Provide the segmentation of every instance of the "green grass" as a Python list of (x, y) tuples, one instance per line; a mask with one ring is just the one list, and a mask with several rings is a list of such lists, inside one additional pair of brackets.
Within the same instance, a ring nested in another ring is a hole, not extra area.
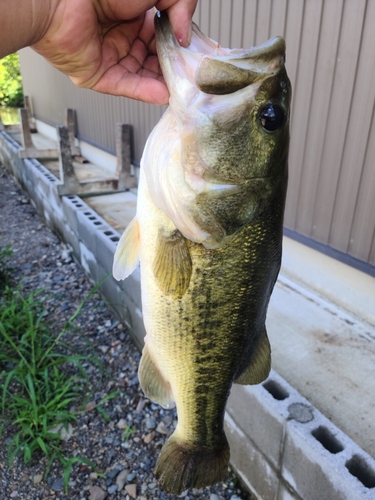
[(13, 252), (10, 245), (4, 247), (0, 245), (0, 294), (9, 283), (11, 274), (10, 261)]
[(133, 434), (137, 432), (136, 429), (133, 428), (129, 425), (127, 425), (122, 434), (122, 441), (124, 442), (128, 441)]
[[(21, 455), (25, 463), (29, 464), (36, 453), (42, 453), (47, 457), (46, 478), (54, 461), (59, 459), (64, 469), (64, 482), (66, 492), (72, 465), (78, 461), (95, 468), (95, 464), (83, 457), (66, 458), (62, 439), (55, 426), (68, 430), (71, 423), (77, 420), (77, 411), (69, 411), (74, 406), (84, 405), (84, 400), (87, 395), (87, 376), (82, 364), (89, 362), (99, 367), (100, 361), (96, 356), (81, 355), (69, 346), (64, 340), (65, 334), (71, 329), (85, 302), (83, 302), (61, 330), (57, 334), (45, 320), (45, 309), (40, 298), (42, 290), (36, 291), (24, 296), (19, 289), (12, 289), (5, 284), (0, 300), (0, 408), (2, 423), (0, 420), (0, 437), (5, 425), (13, 425), (15, 432), (8, 446), (9, 466), (17, 455)], [(96, 409), (105, 419), (109, 418), (101, 404), (114, 397), (118, 394), (114, 392), (98, 403)], [(97, 290), (96, 286), (90, 293), (86, 300)]]

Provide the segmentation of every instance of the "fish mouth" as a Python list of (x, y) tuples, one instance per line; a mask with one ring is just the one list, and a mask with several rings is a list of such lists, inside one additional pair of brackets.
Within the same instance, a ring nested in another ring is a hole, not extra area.
[(201, 91), (207, 94), (218, 95), (228, 95), (279, 73), (285, 62), (285, 40), (281, 37), (275, 37), (260, 46), (247, 49), (226, 49), (203, 34), (195, 23), (192, 23), (192, 36), (190, 46), (186, 49), (180, 46), (174, 34), (166, 12), (158, 12), (155, 17), (155, 31), (157, 51), (165, 81), (172, 96), (177, 79), (181, 78), (188, 81)]

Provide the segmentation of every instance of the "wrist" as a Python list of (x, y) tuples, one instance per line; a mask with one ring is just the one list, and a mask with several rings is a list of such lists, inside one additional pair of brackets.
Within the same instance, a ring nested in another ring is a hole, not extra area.
[(33, 44), (40, 40), (46, 32), (50, 24), (56, 10), (61, 0), (0, 0), (0, 7), (2, 14), (0, 17), (0, 58), (17, 51), (20, 49)]

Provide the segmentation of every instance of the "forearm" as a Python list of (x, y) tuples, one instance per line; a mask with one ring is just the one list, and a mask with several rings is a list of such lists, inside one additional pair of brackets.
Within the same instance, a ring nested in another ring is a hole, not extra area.
[(50, 23), (57, 6), (59, 0), (0, 0), (0, 58), (12, 53), (22, 48), (37, 42), (44, 34)]

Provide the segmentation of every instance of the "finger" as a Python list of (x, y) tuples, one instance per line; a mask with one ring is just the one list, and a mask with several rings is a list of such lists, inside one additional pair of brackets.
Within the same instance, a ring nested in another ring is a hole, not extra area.
[(175, 35), (181, 46), (186, 47), (190, 44), (192, 27), (191, 20), (196, 8), (197, 0), (179, 0), (167, 9), (169, 19), (173, 29)]
[(169, 92), (164, 82), (154, 77), (150, 78), (132, 73), (121, 65), (115, 65), (107, 71), (92, 89), (102, 93), (127, 97), (149, 103), (156, 104), (168, 104)]

